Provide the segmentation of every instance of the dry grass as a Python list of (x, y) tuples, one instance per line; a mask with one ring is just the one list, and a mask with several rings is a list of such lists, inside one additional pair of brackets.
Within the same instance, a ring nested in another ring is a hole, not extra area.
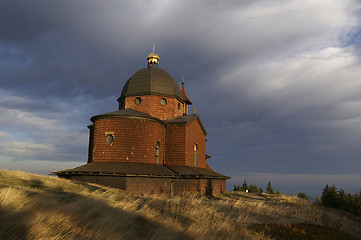
[(171, 239), (285, 239), (361, 239), (361, 218), (336, 210), (322, 208), (295, 196), (254, 195), (245, 193), (227, 192), (226, 194), (211, 198), (205, 198), (189, 195), (173, 197), (146, 195), (142, 196), (127, 194), (120, 190), (92, 184), (77, 183), (62, 179), (40, 176), (17, 171), (15, 172), (0, 170), (0, 239)]

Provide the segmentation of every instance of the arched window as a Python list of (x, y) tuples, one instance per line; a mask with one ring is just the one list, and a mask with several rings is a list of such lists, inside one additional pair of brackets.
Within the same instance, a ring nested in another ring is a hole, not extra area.
[(198, 146), (196, 143), (194, 146), (194, 166), (197, 167), (198, 165)]
[(161, 143), (157, 142), (155, 152), (155, 163), (158, 164), (160, 163), (160, 144)]

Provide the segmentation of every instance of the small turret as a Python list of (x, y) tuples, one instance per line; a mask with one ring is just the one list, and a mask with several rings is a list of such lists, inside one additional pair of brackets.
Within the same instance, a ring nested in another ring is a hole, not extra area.
[(181, 88), (182, 100), (185, 102), (184, 113), (182, 114), (187, 115), (188, 113), (188, 105), (192, 105), (192, 103), (190, 99), (188, 98), (184, 85), (184, 76), (182, 76), (182, 83)]
[(154, 51), (154, 47), (155, 47), (153, 43), (153, 52), (149, 54), (147, 58), (148, 62), (148, 68), (158, 68), (158, 66), (160, 58)]

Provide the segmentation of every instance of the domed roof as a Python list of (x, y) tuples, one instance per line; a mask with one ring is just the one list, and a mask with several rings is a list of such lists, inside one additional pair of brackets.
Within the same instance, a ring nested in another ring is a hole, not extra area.
[(153, 119), (158, 121), (164, 123), (163, 121), (150, 115), (146, 113), (142, 112), (129, 108), (127, 109), (123, 109), (116, 111), (98, 115), (94, 116), (90, 119), (94, 124), (95, 120), (105, 118), (109, 118), (128, 117), (136, 117)]
[(145, 68), (136, 72), (125, 84), (121, 92), (120, 100), (126, 96), (152, 95), (154, 95), (169, 97), (174, 97), (178, 99), (183, 102), (182, 95), (178, 83), (165, 71), (159, 68)]
[(155, 53), (153, 52), (149, 54), (147, 58), (147, 60), (151, 59), (155, 59), (160, 60), (160, 57)]

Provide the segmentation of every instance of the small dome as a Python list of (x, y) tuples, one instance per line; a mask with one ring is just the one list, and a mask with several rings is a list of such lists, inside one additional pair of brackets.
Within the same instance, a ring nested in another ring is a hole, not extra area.
[(153, 52), (149, 54), (147, 58), (148, 64), (148, 68), (158, 68), (160, 58), (153, 50)]
[(153, 44), (153, 52), (149, 54), (147, 58), (148, 62), (148, 68), (149, 68), (153, 67), (158, 68), (158, 64), (159, 64), (160, 57), (154, 52), (155, 44)]
[(149, 61), (154, 59), (158, 61), (160, 60), (160, 57), (155, 53), (153, 52), (149, 54), (147, 58), (148, 62)]
[(136, 72), (125, 84), (122, 90), (119, 100), (127, 96), (155, 95), (167, 97), (174, 97), (183, 102), (181, 91), (179, 86), (177, 82), (165, 71), (159, 68), (145, 68)]

